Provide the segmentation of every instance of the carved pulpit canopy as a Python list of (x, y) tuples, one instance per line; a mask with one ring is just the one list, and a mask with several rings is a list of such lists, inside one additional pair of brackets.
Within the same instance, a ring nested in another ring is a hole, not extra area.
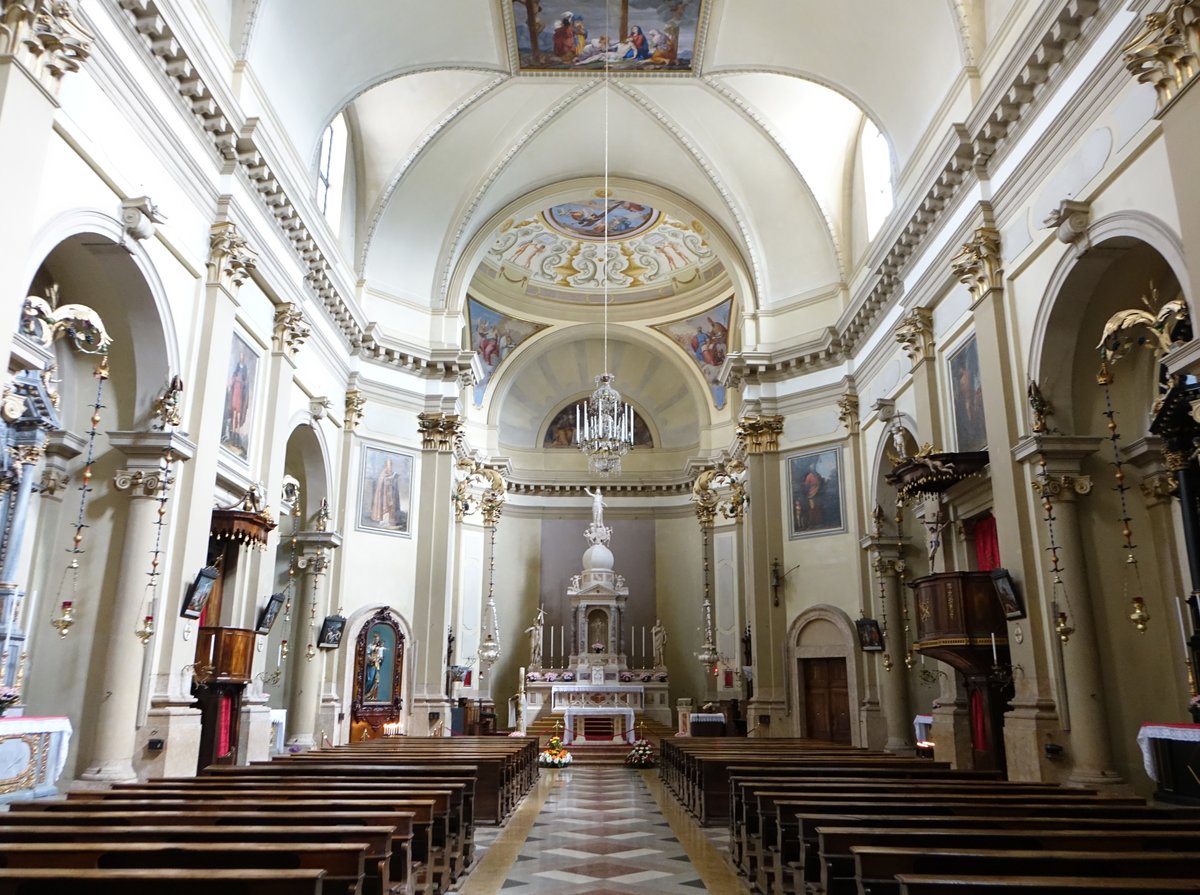
[(915, 455), (899, 458), (891, 472), (885, 475), (885, 480), (896, 489), (901, 499), (908, 504), (941, 494), (959, 482), (982, 474), (989, 461), (988, 451), (964, 452), (939, 452), (927, 443)]

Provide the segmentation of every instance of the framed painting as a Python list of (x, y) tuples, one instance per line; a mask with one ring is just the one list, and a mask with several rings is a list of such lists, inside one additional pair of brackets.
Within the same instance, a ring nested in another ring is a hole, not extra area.
[(199, 619), (213, 591), (216, 582), (220, 574), (217, 568), (213, 566), (206, 566), (200, 570), (196, 577), (189, 587), (182, 605), (180, 615), (185, 618), (192, 619)]
[(842, 532), (846, 529), (842, 489), (842, 455), (840, 446), (791, 456), (788, 460), (789, 488), (791, 503), (790, 538), (798, 538)]
[(608, 68), (613, 71), (666, 72), (692, 71), (703, 0), (575, 0), (568, 11), (553, 11), (535, 0), (511, 0), (513, 34), (520, 71), (575, 71), (591, 73)]
[(405, 641), (397, 621), (387, 609), (381, 609), (364, 624), (356, 639), (355, 650), (355, 680), (352, 707), (354, 721), (365, 721), (373, 726), (397, 719), (402, 703), (402, 671)]
[(346, 622), (346, 618), (339, 615), (325, 617), (319, 634), (317, 646), (321, 649), (337, 649), (340, 645)]
[(984, 416), (977, 344), (975, 337), (971, 336), (949, 359), (951, 400), (953, 410), (956, 439), (956, 449), (961, 452), (980, 451), (986, 449), (987, 439)]
[(260, 614), (255, 630), (257, 634), (268, 635), (285, 601), (285, 594), (281, 592), (270, 595)]
[(1009, 572), (1003, 568), (991, 569), (991, 575), (996, 592), (1006, 619), (1011, 620), (1025, 619), (1026, 614), (1019, 595)]
[(882, 632), (879, 622), (875, 619), (869, 618), (858, 618), (855, 623), (858, 631), (860, 646), (863, 651), (882, 651), (884, 647)]
[(233, 333), (220, 438), (220, 445), (234, 455), (243, 460), (248, 459), (253, 416), (255, 389), (259, 356), (239, 334)]
[(410, 519), (412, 486), (413, 456), (401, 452), (363, 445), (360, 466), (358, 529), (404, 536), (411, 536)]

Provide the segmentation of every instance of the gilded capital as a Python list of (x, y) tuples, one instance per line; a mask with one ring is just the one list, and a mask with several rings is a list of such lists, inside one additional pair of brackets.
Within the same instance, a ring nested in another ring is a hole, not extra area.
[(1035, 494), (1042, 499), (1055, 499), (1072, 498), (1076, 495), (1083, 496), (1089, 494), (1094, 486), (1091, 477), (1086, 475), (1059, 475), (1047, 474), (1039, 477), (1031, 483)]
[(284, 303), (276, 308), (274, 319), (274, 350), (294, 357), (311, 334), (311, 330), (306, 324), (306, 318), (296, 303)]
[(852, 436), (860, 431), (860, 421), (859, 414), (860, 404), (858, 395), (853, 393), (847, 393), (840, 398), (837, 403), (839, 421), (848, 431)]
[[(458, 475), (451, 497), (455, 510), (456, 521), (461, 522), (465, 517), (477, 511), (481, 512), (485, 526), (493, 526), (498, 524), (507, 495), (507, 483), (500, 471), (472, 457), (467, 457), (457, 463)], [(473, 489), (480, 486), (484, 489), (477, 497)]]
[(345, 396), (345, 405), (344, 426), (347, 432), (354, 432), (364, 416), (364, 410), (367, 400), (360, 390), (354, 389), (348, 389)]
[(1003, 288), (1003, 271), (1000, 249), (1000, 232), (992, 227), (985, 226), (977, 229), (971, 239), (965, 243), (951, 262), (952, 270), (959, 280), (968, 286), (974, 303), (980, 301), (989, 290)]
[(745, 444), (747, 453), (752, 455), (779, 452), (779, 436), (783, 430), (784, 418), (780, 415), (759, 415), (751, 417), (744, 417), (739, 421), (736, 431), (736, 437)]
[(72, 15), (72, 4), (66, 0), (0, 0), (0, 55), (11, 55), (32, 72), (37, 79), (52, 92), (56, 92), (65, 74), (78, 71), (81, 63), (89, 57), (93, 35), (87, 32)]
[(239, 289), (257, 264), (257, 253), (248, 244), (234, 223), (227, 221), (222, 221), (213, 225), (210, 231), (210, 250), (207, 266), (209, 285), (221, 285), (233, 292)]
[(693, 484), (692, 497), (698, 521), (702, 527), (712, 527), (718, 514), (728, 519), (739, 520), (743, 518), (749, 499), (745, 486), (745, 465), (739, 460), (731, 458), (718, 461), (715, 466), (700, 472)]
[(1141, 32), (1124, 47), (1126, 67), (1140, 82), (1150, 84), (1156, 91), (1158, 112), (1162, 111), (1195, 80), (1200, 70), (1200, 0), (1172, 0), (1167, 9), (1147, 15)]
[(42, 497), (57, 498), (69, 485), (71, 477), (65, 470), (48, 466), (43, 471), (39, 486), (39, 492)]
[(1145, 476), (1139, 485), (1147, 506), (1152, 506), (1170, 500), (1178, 494), (1178, 479), (1175, 473), (1170, 471), (1162, 471)]
[(933, 324), (933, 313), (931, 309), (923, 307), (917, 307), (910, 310), (901, 321), (895, 333), (895, 338), (914, 367), (933, 355), (934, 347)]
[(418, 415), (418, 425), (422, 438), (422, 449), (443, 452), (453, 451), (455, 443), (461, 434), (462, 424), (461, 418), (456, 414), (449, 414), (438, 412), (426, 412)]

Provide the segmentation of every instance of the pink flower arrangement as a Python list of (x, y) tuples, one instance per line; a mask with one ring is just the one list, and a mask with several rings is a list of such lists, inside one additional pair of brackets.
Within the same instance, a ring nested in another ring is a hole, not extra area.
[(630, 683), (633, 679), (633, 675), (628, 672), (621, 672), (619, 676), (620, 682), (625, 683)]
[(564, 682), (571, 682), (575, 680), (575, 674), (570, 671), (564, 671), (559, 675), (559, 679)]
[(558, 680), (558, 675), (553, 672), (549, 672), (543, 675), (543, 680), (546, 682), (553, 683)]

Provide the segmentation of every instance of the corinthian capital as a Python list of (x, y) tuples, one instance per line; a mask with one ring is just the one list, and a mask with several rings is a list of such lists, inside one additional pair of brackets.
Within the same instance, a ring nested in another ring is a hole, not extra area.
[(779, 452), (779, 435), (782, 434), (784, 419), (782, 415), (759, 415), (744, 417), (739, 421), (736, 431), (736, 437), (744, 443), (748, 454), (761, 454)]
[(312, 333), (299, 306), (293, 303), (284, 303), (276, 308), (274, 320), (274, 350), (278, 352), (285, 352), (291, 356), (295, 356), (298, 351)]
[(907, 313), (896, 330), (895, 337), (914, 368), (931, 356), (934, 350), (933, 313), (931, 309), (923, 307), (915, 307)]
[(1167, 9), (1147, 15), (1142, 30), (1124, 49), (1127, 68), (1140, 82), (1150, 84), (1156, 90), (1158, 111), (1162, 111), (1185, 89), (1195, 80), (1200, 70), (1200, 0), (1172, 0)]
[(220, 285), (235, 293), (242, 285), (256, 265), (257, 253), (251, 249), (235, 224), (227, 220), (214, 224), (210, 232), (210, 252), (207, 264), (209, 285)]
[(973, 302), (979, 302), (989, 290), (1002, 288), (1003, 282), (1003, 272), (1000, 250), (1000, 232), (992, 227), (985, 226), (977, 229), (972, 238), (963, 245), (959, 253), (951, 262), (953, 272), (970, 290)]
[(33, 73), (43, 85), (53, 92), (57, 90), (65, 73), (78, 71), (80, 64), (88, 58), (93, 37), (73, 17), (71, 3), (66, 0), (0, 0), (0, 55), (12, 55)]
[(860, 427), (860, 420), (859, 416), (860, 404), (858, 395), (853, 393), (847, 393), (840, 398), (837, 403), (839, 421), (848, 431), (850, 435), (858, 434)]
[(460, 417), (456, 414), (448, 414), (436, 412), (427, 412), (418, 415), (418, 424), (422, 439), (422, 449), (427, 450), (435, 450), (441, 452), (449, 452), (453, 450), (456, 440), (460, 437), (462, 425)]

